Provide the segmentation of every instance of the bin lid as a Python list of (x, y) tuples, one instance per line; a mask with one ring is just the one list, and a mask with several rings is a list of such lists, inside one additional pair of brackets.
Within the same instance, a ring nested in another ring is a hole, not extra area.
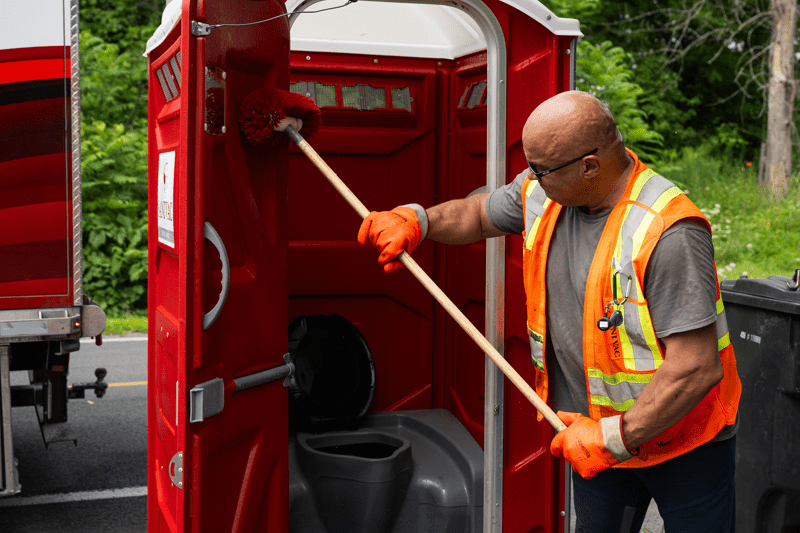
[(720, 282), (720, 289), (724, 303), (734, 303), (786, 313), (800, 315), (800, 290), (790, 290), (786, 284), (794, 285), (792, 279), (784, 276), (773, 275), (768, 278), (751, 279), (744, 277), (734, 280), (724, 280)]
[[(297, 51), (342, 53), (425, 58), (453, 59), (486, 49), (486, 42), (478, 25), (467, 13), (454, 8), (440, 5), (375, 2), (359, 2), (319, 14), (309, 12), (343, 5), (342, 0), (324, 0), (313, 5), (293, 23), (291, 30), (291, 49)], [(577, 19), (560, 19), (537, 0), (501, 0), (539, 22), (555, 35), (582, 36)], [(303, 0), (290, 0), (286, 2), (287, 12), (293, 12)]]
[(290, 418), (299, 428), (307, 431), (318, 432), (336, 429), (354, 429), (370, 407), (374, 395), (375, 381), (375, 369), (371, 352), (364, 338), (355, 326), (345, 318), (335, 315), (300, 316), (289, 325), (289, 352), (295, 366), (295, 374), (290, 383)]

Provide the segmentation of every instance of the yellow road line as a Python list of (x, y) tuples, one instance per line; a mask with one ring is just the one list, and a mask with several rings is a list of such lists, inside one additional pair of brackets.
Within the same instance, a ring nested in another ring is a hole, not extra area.
[(147, 381), (137, 381), (133, 382), (125, 382), (109, 383), (108, 386), (111, 387), (137, 386), (147, 385)]

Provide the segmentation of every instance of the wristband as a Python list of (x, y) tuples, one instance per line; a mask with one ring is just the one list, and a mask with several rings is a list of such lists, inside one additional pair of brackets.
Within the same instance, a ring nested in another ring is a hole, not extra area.
[(420, 228), (420, 242), (425, 239), (428, 231), (428, 219), (427, 214), (424, 208), (419, 204), (406, 204), (401, 207), (408, 207), (414, 209), (417, 216), (418, 221)]
[(603, 445), (608, 452), (615, 457), (618, 462), (623, 462), (633, 457), (634, 454), (630, 453), (624, 442), (622, 434), (620, 421), (622, 415), (601, 418), (599, 423), (601, 427), (603, 439)]

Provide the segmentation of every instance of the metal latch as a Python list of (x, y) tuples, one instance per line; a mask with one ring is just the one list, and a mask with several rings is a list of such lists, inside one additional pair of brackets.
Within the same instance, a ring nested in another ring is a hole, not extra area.
[(197, 36), (206, 36), (210, 34), (211, 26), (207, 24), (196, 21), (191, 21), (191, 26), (190, 30), (192, 35)]
[(183, 463), (182, 452), (179, 452), (174, 455), (170, 461), (168, 468), (168, 472), (171, 479), (174, 485), (182, 490), (183, 470)]
[(219, 413), (224, 409), (224, 381), (220, 378), (216, 378), (211, 380), (197, 385), (189, 391), (189, 423), (201, 422), (206, 418)]
[[(189, 391), (189, 423), (201, 422), (206, 418), (222, 412), (224, 407), (224, 381), (220, 377), (197, 385)], [(283, 357), (285, 364), (274, 367), (263, 371), (234, 378), (233, 383), (235, 387), (234, 392), (238, 392), (271, 382), (283, 379), (283, 386), (288, 387), (293, 380), (295, 366), (291, 354), (285, 354)]]

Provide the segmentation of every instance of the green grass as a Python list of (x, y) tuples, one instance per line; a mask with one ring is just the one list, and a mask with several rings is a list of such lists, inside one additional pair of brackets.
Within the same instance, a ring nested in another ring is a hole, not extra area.
[(147, 333), (147, 316), (125, 316), (123, 317), (107, 317), (106, 327), (103, 333), (105, 335), (123, 335), (134, 332), (143, 333)]
[(791, 277), (794, 271), (800, 268), (800, 179), (794, 175), (788, 196), (774, 200), (757, 187), (757, 171), (755, 166), (749, 168), (732, 166), (721, 160), (707, 157), (699, 150), (687, 149), (681, 158), (671, 162), (662, 174), (688, 191), (688, 196), (703, 212), (711, 224), (719, 279), (736, 279), (745, 272), (749, 278), (764, 278), (774, 275)]

